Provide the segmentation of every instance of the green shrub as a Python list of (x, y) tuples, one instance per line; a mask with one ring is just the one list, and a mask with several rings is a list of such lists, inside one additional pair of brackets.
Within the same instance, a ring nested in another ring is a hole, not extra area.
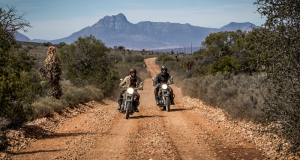
[(44, 46), (53, 46), (53, 44), (51, 42), (47, 42), (45, 43), (44, 41)]
[(96, 39), (94, 36), (91, 35), (87, 37), (79, 37), (78, 40), (71, 44), (63, 47), (59, 50), (59, 55), (62, 62), (63, 68), (67, 70), (67, 77), (73, 84), (77, 86), (92, 85), (102, 90), (105, 95), (109, 95), (114, 88), (116, 87), (117, 83), (118, 76), (113, 63), (109, 60), (108, 55), (109, 50), (108, 49), (101, 40)]
[(31, 46), (27, 46), (28, 49), (33, 49), (33, 47)]
[(131, 63), (143, 62), (144, 61), (144, 57), (140, 55), (136, 55), (134, 56), (127, 56), (125, 59), (126, 62)]
[(110, 61), (115, 61), (116, 59), (118, 63), (119, 62), (123, 60), (123, 58), (120, 54), (114, 53), (110, 54), (109, 53), (109, 57)]
[(52, 97), (45, 97), (41, 99), (41, 100), (34, 103), (31, 105), (34, 107), (34, 111), (32, 117), (32, 119), (42, 118), (45, 117), (49, 117), (53, 115), (53, 111), (54, 111), (49, 104), (56, 107), (57, 109), (56, 105), (62, 106), (61, 105), (60, 100), (58, 100)]
[(168, 61), (173, 61), (174, 59), (173, 58), (168, 56), (169, 55), (160, 55), (157, 59), (158, 61), (162, 61), (163, 64)]
[(56, 46), (57, 48), (61, 48), (66, 45), (68, 45), (64, 42), (61, 42), (57, 45)]
[[(288, 149), (293, 152), (298, 158), (300, 155), (300, 88), (300, 41), (300, 26), (299, 1), (280, 1), (258, 0), (253, 4), (257, 5), (257, 10), (262, 16), (266, 18), (266, 22), (259, 28), (251, 31), (255, 33), (253, 39), (256, 46), (256, 62), (260, 65), (266, 65), (265, 71), (267, 74), (267, 80), (268, 90), (270, 94), (265, 96), (267, 101), (264, 111), (268, 116), (268, 120), (278, 122), (278, 121), (282, 122), (278, 128), (277, 125), (273, 125), (272, 132), (277, 134), (281, 137), (283, 137), (292, 144)], [(279, 151), (285, 144), (280, 144)]]
[[(15, 7), (11, 7), (7, 6), (8, 11), (3, 8), (5, 7), (0, 7), (0, 20), (1, 18), (0, 27), (0, 151), (5, 150), (8, 145), (6, 134), (8, 128), (16, 127), (20, 126), (27, 121), (28, 116), (32, 114), (32, 109), (31, 105), (36, 97), (36, 93), (39, 87), (38, 77), (31, 72), (33, 64), (34, 64), (30, 57), (16, 45), (15, 36), (14, 36), (17, 30), (21, 30), (26, 31), (25, 27), (30, 27), (30, 25), (24, 18), (24, 14), (17, 14)], [(25, 50), (29, 50), (29, 48), (25, 48)], [(5, 26), (1, 25), (5, 23)]]
[(71, 85), (65, 85), (64, 88), (64, 94), (61, 99), (65, 99), (69, 105), (70, 106), (74, 106), (78, 104), (82, 104), (93, 100), (100, 101), (103, 99), (103, 92), (100, 90), (96, 88), (91, 86), (87, 86), (79, 88), (76, 87)]
[(144, 57), (140, 55), (136, 55), (132, 57), (134, 58), (131, 60), (135, 63), (140, 62), (144, 62)]
[(3, 31), (0, 24), (0, 37), (1, 41), (0, 46), (0, 65), (1, 63), (0, 72), (0, 105), (1, 103), (0, 112), (0, 117), (4, 117), (9, 120), (10, 123), (8, 127), (14, 127), (22, 125), (23, 123), (27, 121), (27, 118), (32, 112), (31, 104), (33, 103), (39, 90), (40, 86), (39, 78), (35, 74), (31, 73), (32, 67), (34, 63), (28, 55), (22, 51), (11, 47), (15, 44), (13, 37), (10, 32)]
[(163, 55), (159, 55), (157, 59), (157, 61), (162, 61), (163, 58), (167, 56), (168, 55), (165, 55), (161, 54)]
[(214, 75), (218, 72), (224, 73), (225, 72), (238, 72), (238, 71), (240, 67), (240, 62), (237, 60), (229, 56), (224, 56), (221, 58), (216, 62), (214, 62), (214, 63), (210, 65), (209, 70), (208, 68), (209, 73)]

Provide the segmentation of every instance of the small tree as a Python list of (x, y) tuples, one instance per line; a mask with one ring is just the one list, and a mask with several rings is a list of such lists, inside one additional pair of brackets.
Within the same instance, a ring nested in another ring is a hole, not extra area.
[(118, 78), (118, 74), (115, 70), (114, 66), (111, 60), (109, 60), (108, 54), (109, 50), (108, 49), (101, 40), (96, 39), (94, 36), (91, 35), (87, 37), (79, 37), (78, 40), (71, 44), (63, 47), (59, 50), (61, 59), (63, 63), (65, 69), (68, 71), (67, 76), (74, 85), (81, 86), (87, 84), (93, 85), (102, 90), (105, 94), (109, 94), (116, 85), (116, 81)]
[(117, 48), (121, 51), (125, 50), (125, 47), (124, 46), (120, 46)]
[(300, 25), (300, 12), (299, 8), (300, 0), (287, 0), (283, 1), (277, 0), (258, 0), (254, 4), (258, 6), (258, 11), (261, 15), (266, 17), (266, 21), (263, 27), (254, 31), (256, 32), (255, 40), (257, 48), (257, 59), (261, 64), (266, 66), (268, 85), (269, 91), (270, 93), (266, 99), (268, 104), (264, 109), (268, 119), (271, 121), (281, 121), (283, 125), (279, 128), (275, 127), (272, 129), (289, 140), (294, 146), (290, 148), (291, 150), (299, 153), (300, 147), (300, 78)]
[(64, 42), (60, 42), (57, 46), (58, 48), (62, 48), (63, 46), (68, 45)]
[(45, 76), (49, 82), (51, 86), (50, 90), (50, 94), (55, 98), (59, 100), (62, 95), (62, 91), (59, 83), (60, 79), (61, 72), (60, 63), (59, 59), (56, 54), (56, 50), (55, 47), (52, 46), (48, 48), (47, 56), (44, 62), (45, 70)]
[(29, 22), (27, 22), (24, 18), (26, 15), (26, 13), (21, 14), (17, 14), (17, 9), (16, 11), (15, 7), (11, 7), (7, 6), (7, 10), (1, 7), (0, 10), (0, 22), (2, 25), (2, 29), (7, 32), (12, 33), (15, 37), (17, 29), (18, 30), (23, 30), (24, 32), (28, 32), (27, 31), (26, 27), (31, 27)]
[(6, 149), (5, 131), (7, 127), (14, 127), (22, 125), (30, 116), (32, 110), (31, 105), (34, 101), (38, 92), (39, 84), (38, 77), (31, 73), (30, 72), (34, 63), (32, 59), (28, 55), (22, 51), (18, 50), (16, 46), (15, 34), (18, 29), (26, 30), (24, 27), (30, 27), (29, 23), (23, 19), (25, 14), (20, 15), (16, 14), (16, 11), (14, 7), (8, 7), (8, 11), (4, 10), (1, 6), (0, 11), (0, 87), (0, 150)]

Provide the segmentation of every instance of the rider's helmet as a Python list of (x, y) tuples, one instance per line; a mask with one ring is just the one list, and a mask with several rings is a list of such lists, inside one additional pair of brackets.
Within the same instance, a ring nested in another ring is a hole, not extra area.
[(161, 73), (164, 69), (167, 73), (167, 67), (166, 66), (162, 66), (161, 69)]
[(131, 73), (135, 73), (136, 76), (136, 69), (134, 68), (132, 68), (128, 71)]

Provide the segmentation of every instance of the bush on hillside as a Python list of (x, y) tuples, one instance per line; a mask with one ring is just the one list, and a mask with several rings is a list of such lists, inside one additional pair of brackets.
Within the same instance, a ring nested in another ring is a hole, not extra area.
[(270, 94), (266, 96), (267, 102), (264, 110), (270, 121), (281, 121), (281, 127), (274, 126), (273, 131), (286, 139), (293, 144), (289, 151), (297, 152), (297, 156), (300, 156), (300, 112), (300, 55), (300, 25), (299, 0), (293, 1), (279, 1), (257, 0), (256, 4), (258, 9), (256, 10), (264, 17), (266, 17), (266, 21), (262, 27), (253, 31), (255, 33), (254, 42), (257, 48), (256, 62), (260, 65), (264, 65), (267, 76), (268, 89)]
[(217, 61), (210, 65), (209, 69), (208, 70), (209, 73), (214, 75), (218, 72), (225, 73), (225, 72), (236, 73), (239, 71), (240, 65), (241, 65), (239, 61), (229, 56), (224, 56)]
[(103, 91), (104, 94), (107, 95), (114, 89), (117, 84), (118, 75), (115, 69), (114, 63), (109, 60), (108, 54), (109, 50), (104, 44), (101, 40), (96, 39), (94, 36), (91, 35), (87, 37), (79, 37), (78, 40), (71, 44), (63, 47), (59, 50), (60, 54), (60, 58), (62, 62), (63, 67), (67, 72), (67, 77), (74, 85), (81, 86), (88, 85), (93, 85)]
[(144, 62), (144, 57), (140, 55), (137, 55), (133, 56), (127, 56), (125, 59), (126, 62), (131, 63)]
[(114, 53), (113, 54), (109, 54), (109, 60), (112, 61), (116, 62), (117, 63), (123, 60), (123, 58), (120, 54)]
[(252, 120), (256, 121), (264, 117), (261, 110), (264, 105), (264, 101), (261, 95), (261, 90), (265, 93), (267, 89), (261, 88), (263, 83), (264, 75), (263, 74), (254, 76), (241, 75), (232, 75), (228, 73), (223, 74), (225, 75), (219, 74), (215, 76), (210, 75), (188, 79), (184, 80), (182, 87), (183, 94), (186, 95), (203, 100), (205, 104), (224, 109), (232, 119), (233, 118)]
[[(0, 7), (0, 20), (1, 18), (0, 27), (0, 151), (4, 150), (8, 145), (6, 137), (6, 132), (7, 128), (17, 127), (21, 125), (28, 120), (28, 116), (32, 114), (32, 109), (31, 105), (35, 99), (39, 88), (39, 80), (36, 75), (31, 72), (33, 64), (34, 64), (31, 58), (23, 51), (19, 50), (19, 46), (16, 45), (15, 34), (17, 30), (21, 30), (26, 31), (25, 27), (30, 27), (30, 25), (24, 18), (25, 13), (20, 15), (16, 13), (15, 7), (8, 7), (7, 5), (8, 10), (6, 10), (2, 7)], [(29, 50), (28, 48), (25, 49)]]
[(54, 45), (50, 42), (44, 42), (44, 46), (52, 46)]

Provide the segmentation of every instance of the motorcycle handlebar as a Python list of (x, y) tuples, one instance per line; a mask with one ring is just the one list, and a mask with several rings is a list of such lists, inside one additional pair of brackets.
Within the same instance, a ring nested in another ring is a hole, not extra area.
[[(158, 83), (157, 86), (163, 85), (165, 83)], [(171, 83), (167, 82), (166, 84), (169, 85), (174, 83)]]
[[(129, 88), (126, 86), (120, 86), (120, 88)], [(132, 88), (136, 91), (137, 90), (140, 90), (140, 88)]]

